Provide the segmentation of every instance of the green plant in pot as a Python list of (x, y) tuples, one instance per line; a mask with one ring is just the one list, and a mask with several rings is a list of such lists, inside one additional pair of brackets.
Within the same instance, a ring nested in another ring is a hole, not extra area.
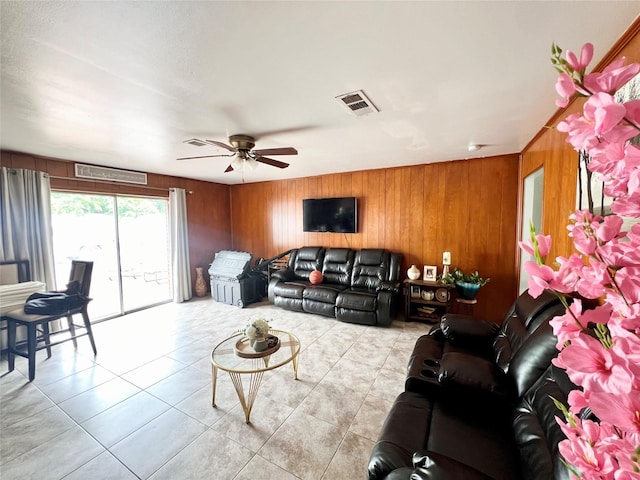
[(490, 279), (480, 277), (478, 271), (468, 274), (466, 274), (456, 267), (454, 270), (443, 276), (441, 280), (443, 284), (455, 285), (460, 298), (467, 300), (474, 300), (480, 288), (488, 283)]

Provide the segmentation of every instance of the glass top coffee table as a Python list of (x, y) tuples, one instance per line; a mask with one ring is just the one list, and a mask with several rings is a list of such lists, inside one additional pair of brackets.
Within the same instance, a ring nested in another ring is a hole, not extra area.
[[(300, 341), (296, 336), (289, 332), (271, 329), (269, 333), (279, 338), (279, 346), (274, 352), (272, 348), (264, 352), (258, 353), (246, 348), (246, 337), (241, 332), (226, 339), (215, 346), (211, 354), (212, 374), (212, 407), (216, 407), (215, 401), (217, 374), (218, 369), (228, 372), (232, 381), (245, 414), (246, 424), (250, 423), (250, 414), (265, 371), (272, 370), (291, 362), (293, 367), (293, 378), (297, 380), (298, 358), (300, 347)], [(248, 380), (248, 390), (246, 395), (242, 380), (243, 374)]]

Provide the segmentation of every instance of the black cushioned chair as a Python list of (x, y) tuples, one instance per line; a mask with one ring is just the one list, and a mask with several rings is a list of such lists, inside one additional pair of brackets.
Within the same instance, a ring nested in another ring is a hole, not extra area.
[[(9, 371), (13, 371), (15, 367), (15, 354), (28, 359), (29, 380), (32, 381), (35, 377), (35, 360), (37, 351), (46, 348), (48, 358), (51, 358), (51, 347), (60, 343), (71, 340), (77, 349), (77, 337), (88, 336), (95, 356), (97, 351), (87, 310), (91, 281), (93, 262), (81, 261), (72, 261), (69, 284), (77, 282), (79, 294), (82, 301), (79, 305), (63, 312), (36, 314), (25, 313), (24, 307), (7, 312), (4, 317), (7, 321), (8, 333), (8, 363)], [(50, 330), (50, 323), (63, 317), (67, 318), (67, 329), (53, 334)], [(27, 328), (27, 341), (19, 343), (16, 342), (16, 330), (19, 325)], [(67, 333), (70, 335), (59, 341), (52, 343), (50, 338), (54, 335)], [(83, 321), (83, 325), (74, 324), (73, 319), (74, 314), (81, 314)], [(83, 329), (84, 333), (76, 333), (76, 327)]]

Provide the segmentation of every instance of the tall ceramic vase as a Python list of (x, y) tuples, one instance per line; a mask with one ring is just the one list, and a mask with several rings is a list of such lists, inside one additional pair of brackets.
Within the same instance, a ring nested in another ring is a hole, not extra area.
[(202, 297), (206, 295), (207, 288), (206, 285), (203, 274), (203, 267), (196, 267), (195, 293), (197, 297)]

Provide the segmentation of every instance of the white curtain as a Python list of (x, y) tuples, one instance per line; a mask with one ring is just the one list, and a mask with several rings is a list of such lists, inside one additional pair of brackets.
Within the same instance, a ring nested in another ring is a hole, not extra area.
[(190, 266), (188, 244), (186, 194), (184, 189), (175, 188), (171, 188), (169, 198), (170, 227), (171, 231), (171, 255), (172, 277), (172, 292), (174, 302), (183, 302), (192, 298)]
[(47, 290), (56, 290), (53, 254), (53, 247), (51, 221), (51, 194), (49, 176), (43, 172), (2, 167), (0, 179), (0, 261), (29, 259), (30, 264), (32, 280), (45, 282)]

